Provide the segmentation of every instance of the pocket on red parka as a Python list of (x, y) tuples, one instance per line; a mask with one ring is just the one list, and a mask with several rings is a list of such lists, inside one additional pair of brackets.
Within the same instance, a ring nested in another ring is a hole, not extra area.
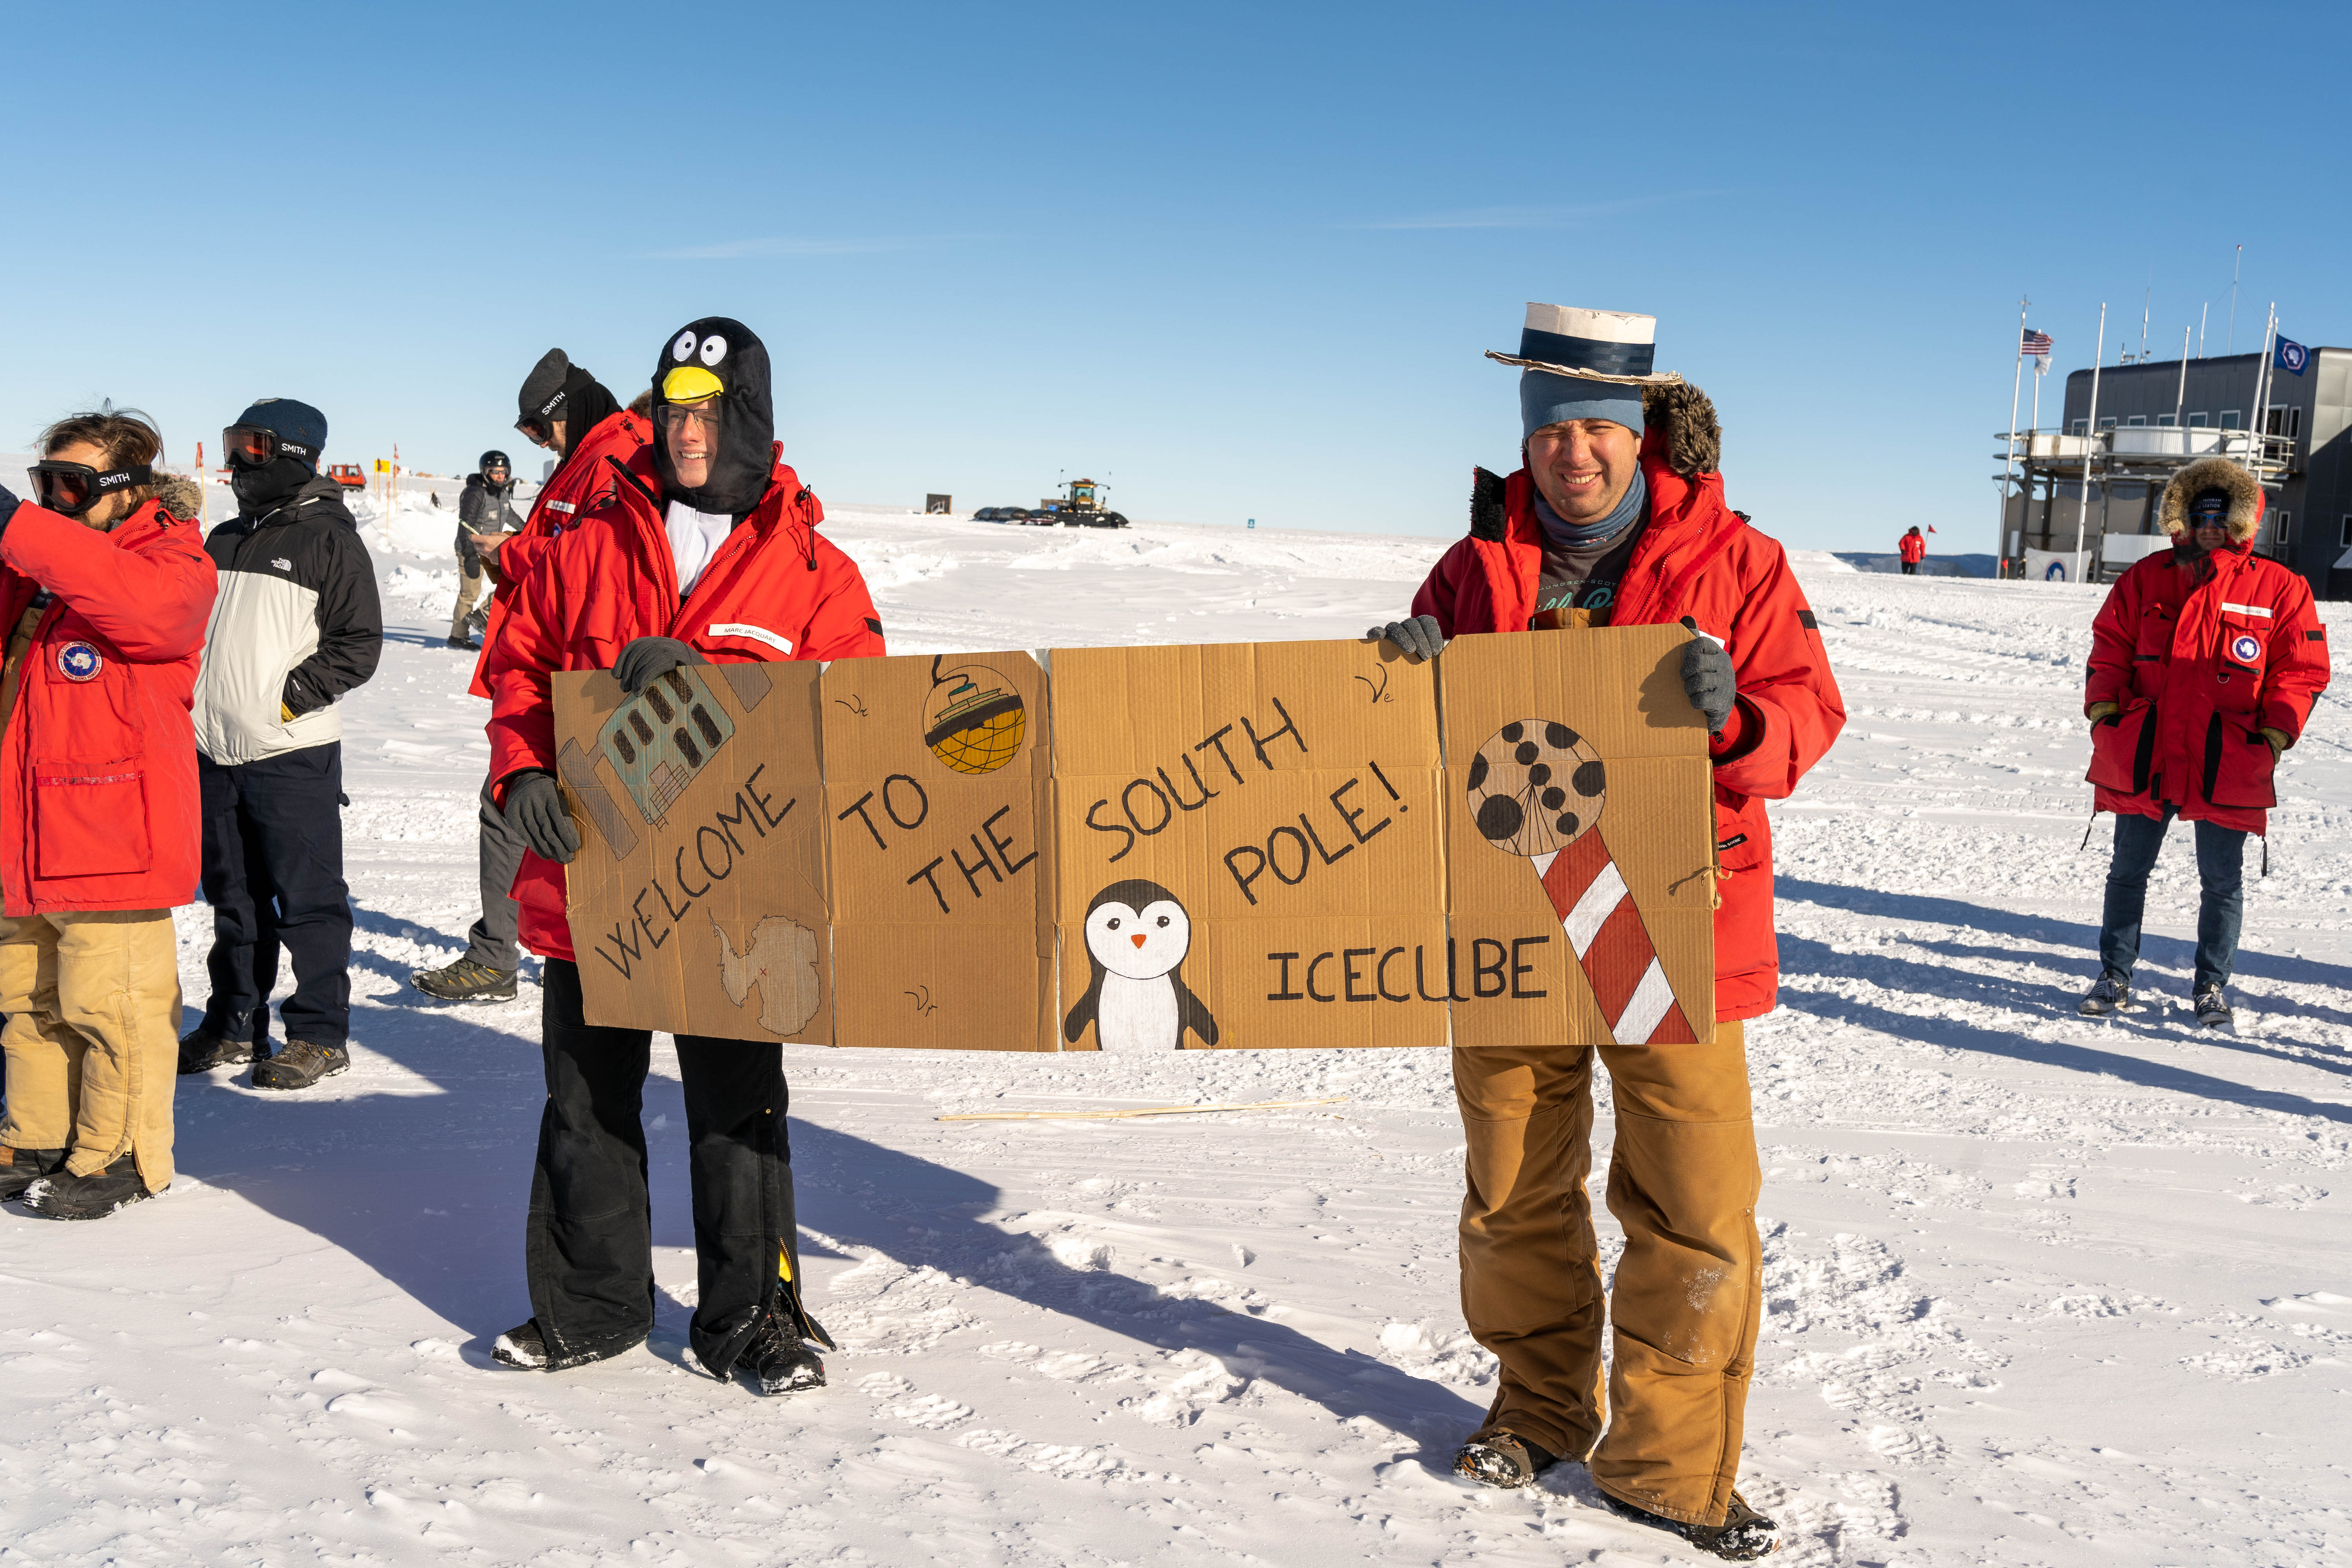
[(2212, 805), (2238, 808), (2269, 808), (2276, 804), (2274, 779), (2276, 756), (2255, 727), (2218, 710), (2210, 717), (2205, 740), (2202, 778), (2204, 798)]
[(152, 866), (142, 761), (128, 759), (110, 762), (49, 762), (35, 763), (33, 807), (36, 868), (44, 879), (144, 872)]
[(2134, 699), (2120, 711), (2099, 720), (2092, 727), (2092, 762), (2085, 780), (2096, 786), (2135, 796), (2147, 791), (2158, 730), (2154, 721), (2155, 705), (2144, 699)]

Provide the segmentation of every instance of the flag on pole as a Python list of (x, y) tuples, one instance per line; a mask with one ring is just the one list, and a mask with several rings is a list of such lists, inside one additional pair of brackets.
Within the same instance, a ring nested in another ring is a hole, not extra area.
[(2308, 363), (2308, 351), (2306, 346), (2283, 337), (2277, 339), (2274, 353), (2274, 363), (2276, 366), (2300, 377), (2304, 374)]
[(2046, 356), (2051, 353), (2054, 341), (2047, 334), (2027, 328), (2021, 331), (2021, 353), (2030, 356)]

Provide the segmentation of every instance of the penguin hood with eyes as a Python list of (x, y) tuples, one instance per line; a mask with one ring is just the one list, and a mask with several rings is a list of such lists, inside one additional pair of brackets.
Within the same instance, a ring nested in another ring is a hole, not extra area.
[[(683, 502), (698, 512), (740, 516), (751, 510), (764, 495), (773, 470), (773, 419), (770, 363), (763, 342), (747, 327), (731, 318), (700, 318), (672, 335), (663, 348), (652, 378), (655, 459), (667, 500)], [(717, 395), (721, 411), (718, 447), (706, 484), (692, 489), (680, 484), (669, 451), (670, 434), (662, 418), (667, 405), (694, 403)]]

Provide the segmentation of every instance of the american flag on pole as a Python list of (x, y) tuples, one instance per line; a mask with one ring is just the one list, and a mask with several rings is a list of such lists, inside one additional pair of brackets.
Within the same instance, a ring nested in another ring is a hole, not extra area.
[(2021, 330), (2021, 354), (2032, 356), (2048, 356), (2052, 351), (2054, 341), (2047, 334), (2028, 328)]

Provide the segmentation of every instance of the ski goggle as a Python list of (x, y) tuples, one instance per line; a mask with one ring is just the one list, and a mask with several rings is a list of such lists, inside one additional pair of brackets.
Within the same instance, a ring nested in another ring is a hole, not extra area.
[(87, 465), (46, 460), (33, 464), (27, 470), (37, 504), (46, 510), (65, 517), (79, 517), (105, 496), (151, 483), (152, 469), (147, 464), (103, 472)]
[(263, 426), (238, 425), (226, 427), (222, 435), (223, 448), (230, 462), (248, 467), (263, 467), (283, 454), (315, 467), (316, 448), (287, 439)]
[(543, 447), (551, 447), (555, 445), (551, 421), (539, 415), (526, 415), (516, 422), (515, 428), (534, 445)]

